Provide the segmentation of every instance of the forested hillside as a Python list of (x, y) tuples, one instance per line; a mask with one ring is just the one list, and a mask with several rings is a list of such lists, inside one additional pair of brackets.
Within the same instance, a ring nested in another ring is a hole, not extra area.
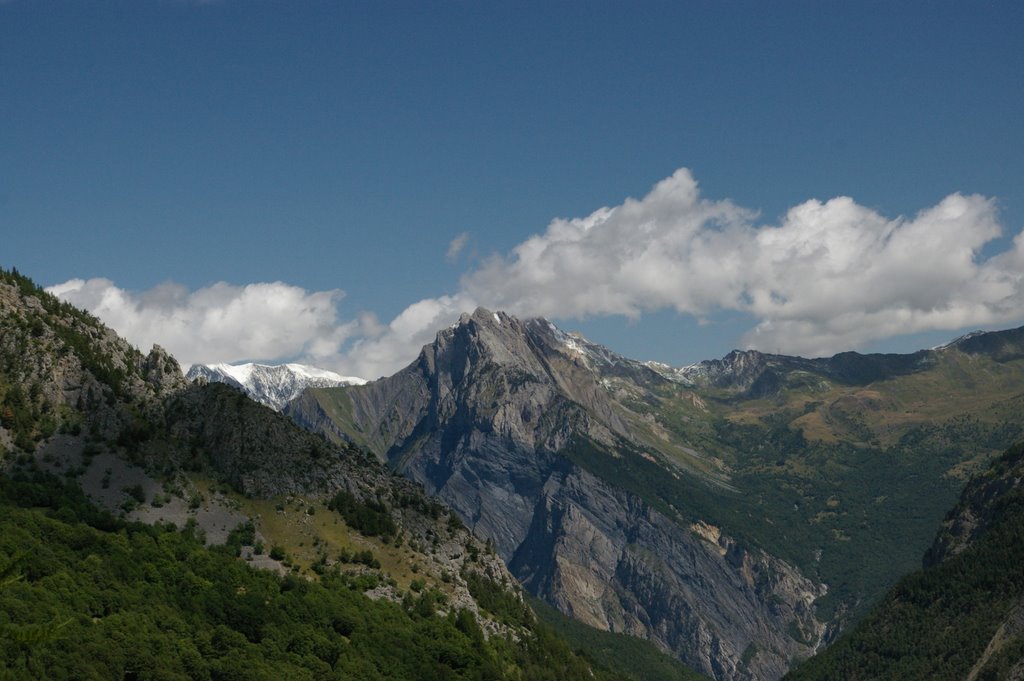
[(339, 564), (314, 580), (251, 568), (235, 556), (245, 539), (245, 528), (237, 530), (225, 546), (206, 547), (195, 529), (121, 521), (91, 506), (76, 485), (46, 475), (17, 472), (0, 477), (0, 568), (3, 578), (0, 594), (0, 659), (5, 679), (200, 679), (223, 680), (337, 679), (341, 680), (446, 679), (612, 679), (621, 677), (595, 669), (546, 628), (538, 625), (529, 609), (500, 585), (490, 586), (486, 577), (476, 577), (479, 606), (510, 627), (508, 635), (485, 635), (471, 611), (454, 607), (439, 589), (409, 590), (402, 601), (376, 600), (364, 595), (388, 579), (377, 570), (346, 571)]
[(853, 631), (785, 677), (794, 681), (843, 679), (850, 680), (934, 681), (1019, 679), (1024, 672), (1024, 489), (1024, 444), (1013, 447), (968, 485), (957, 508), (951, 511), (928, 556), (925, 569), (904, 577)]

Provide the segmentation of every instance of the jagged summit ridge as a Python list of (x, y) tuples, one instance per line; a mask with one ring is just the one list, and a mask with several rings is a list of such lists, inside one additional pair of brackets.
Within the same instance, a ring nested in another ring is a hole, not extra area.
[(702, 386), (739, 390), (753, 397), (764, 396), (775, 392), (795, 375), (801, 375), (804, 382), (809, 374), (823, 381), (849, 385), (865, 385), (874, 381), (926, 370), (936, 365), (941, 353), (958, 352), (970, 355), (988, 355), (1000, 363), (1024, 357), (1024, 327), (1000, 331), (973, 331), (942, 345), (908, 354), (843, 352), (830, 357), (807, 358), (765, 353), (753, 349), (732, 351), (720, 359), (706, 360), (681, 367), (650, 361), (643, 364), (668, 380), (690, 387)]
[(564, 330), (543, 317), (520, 318), (502, 311), (493, 311), (480, 306), (472, 313), (463, 313), (457, 323), (439, 332), (435, 343), (424, 347), (425, 352), (440, 344), (447, 343), (462, 330), (482, 339), (483, 344), (493, 360), (503, 364), (520, 360), (528, 354), (541, 355), (554, 352), (570, 360), (581, 367), (591, 370), (600, 375), (636, 372), (650, 378), (656, 371), (644, 363), (630, 359), (586, 338), (578, 332)]
[(191, 366), (186, 377), (190, 380), (204, 379), (209, 382), (221, 382), (243, 391), (253, 399), (279, 411), (289, 402), (297, 397), (307, 388), (333, 387), (364, 384), (365, 379), (343, 376), (330, 371), (311, 366), (293, 363), (278, 365), (268, 365), (249, 363), (236, 365), (218, 363), (207, 365), (199, 364)]

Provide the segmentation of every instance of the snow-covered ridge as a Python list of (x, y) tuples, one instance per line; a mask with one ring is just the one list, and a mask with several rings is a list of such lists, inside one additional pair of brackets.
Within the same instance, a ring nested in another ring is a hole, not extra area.
[(546, 324), (558, 343), (565, 349), (568, 354), (579, 357), (590, 363), (613, 366), (622, 363), (630, 361), (600, 345), (591, 342), (578, 333), (564, 331), (545, 319)]
[(293, 363), (278, 365), (269, 365), (249, 363), (235, 365), (223, 363), (207, 365), (198, 364), (191, 367), (186, 376), (189, 380), (204, 379), (211, 382), (222, 382), (242, 390), (253, 399), (279, 411), (289, 402), (297, 397), (307, 388), (333, 387), (365, 384), (363, 378), (343, 376), (331, 371), (311, 366)]
[(367, 382), (363, 378), (343, 376), (331, 371), (312, 366), (294, 363), (288, 363), (280, 365), (268, 365), (253, 363), (248, 363), (235, 365), (224, 363), (217, 363), (197, 366), (205, 366), (212, 370), (221, 372), (233, 378), (240, 383), (245, 384), (255, 374), (259, 375), (271, 372), (279, 372), (283, 367), (298, 377), (336, 381), (348, 385), (361, 385)]
[(936, 351), (944, 350), (955, 347), (961, 343), (976, 337), (985, 335), (986, 332), (981, 330), (976, 330), (958, 337), (946, 343), (932, 347), (931, 350)]
[(695, 363), (679, 367), (674, 367), (665, 363), (654, 361), (646, 361), (641, 363), (668, 380), (691, 387), (695, 385), (695, 380), (702, 377), (706, 377), (709, 372), (705, 362)]

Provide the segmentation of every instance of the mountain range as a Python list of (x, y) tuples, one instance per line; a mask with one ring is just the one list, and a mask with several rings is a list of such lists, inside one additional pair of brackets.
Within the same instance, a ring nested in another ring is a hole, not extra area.
[(356, 442), (445, 502), (479, 535), (489, 540), (527, 590), (569, 615), (596, 627), (653, 640), (699, 671), (719, 679), (776, 679), (860, 619), (899, 577), (917, 567), (935, 529), (967, 478), (1023, 434), (1024, 372), (1021, 329), (965, 337), (946, 346), (909, 355), (842, 354), (826, 359), (807, 359), (745, 351), (680, 369), (631, 360), (540, 320), (523, 320), (480, 308), (440, 334), (411, 365), (391, 377), (361, 386), (308, 390), (284, 410), (299, 423), (338, 442)]
[[(284, 404), (299, 383), (325, 373), (298, 365), (194, 368), (202, 380), (186, 381), (175, 359), (158, 347), (143, 355), (89, 315), (48, 295), (19, 273), (0, 271), (0, 606), (0, 654), (10, 678), (232, 678), (526, 678), (772, 680), (780, 678), (1016, 678), (1024, 658), (1017, 572), (1024, 540), (1019, 534), (1020, 440), (1024, 439), (1024, 329), (971, 334), (943, 346), (906, 355), (843, 354), (814, 360), (745, 350), (682, 368), (629, 359), (547, 322), (479, 309), (438, 333), (407, 368), (373, 383), (306, 387)], [(280, 414), (251, 400), (247, 389), (283, 404)]]
[(415, 679), (696, 679), (697, 675), (640, 641), (598, 635), (572, 645), (537, 620), (500, 558), (447, 508), (352, 444), (334, 445), (228, 385), (186, 381), (176, 360), (157, 346), (144, 355), (88, 314), (59, 301), (17, 272), (0, 270), (0, 611), (0, 678), (9, 679)]

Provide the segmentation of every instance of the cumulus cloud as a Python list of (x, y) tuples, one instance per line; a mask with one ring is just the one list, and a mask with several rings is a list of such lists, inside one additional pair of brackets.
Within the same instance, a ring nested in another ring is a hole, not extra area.
[(371, 379), (390, 374), (412, 361), (422, 346), (433, 341), (438, 330), (455, 322), (463, 311), (471, 311), (477, 306), (476, 302), (464, 294), (420, 300), (405, 309), (380, 332), (373, 337), (364, 337), (355, 341), (342, 357), (337, 358), (337, 364), (359, 376)]
[(708, 201), (700, 197), (696, 181), (685, 168), (662, 181), (642, 200), (630, 199), (613, 208), (602, 208), (583, 218), (553, 220), (544, 234), (532, 236), (506, 256), (496, 256), (462, 279), (463, 289), (472, 297), (519, 314), (580, 318), (596, 315), (620, 314), (634, 319), (644, 312), (671, 306), (682, 312), (704, 313), (727, 304), (741, 294), (743, 262), (735, 249), (750, 238), (748, 225), (754, 214), (727, 201)]
[(684, 168), (657, 184), (647, 196), (600, 209), (583, 218), (554, 220), (543, 234), (533, 235), (506, 255), (495, 256), (462, 279), (463, 291), (472, 299), (524, 315), (581, 318), (598, 315), (623, 315), (633, 319), (645, 312), (668, 308), (700, 317), (724, 309), (750, 313), (759, 321), (743, 340), (748, 346), (809, 355), (824, 355), (865, 345), (869, 341), (914, 332), (1013, 322), (1024, 317), (1020, 269), (1024, 248), (1019, 235), (1010, 251), (982, 261), (981, 248), (1001, 234), (994, 201), (983, 196), (954, 194), (911, 218), (888, 218), (846, 197), (808, 201), (792, 208), (778, 225), (757, 225), (757, 214), (729, 202), (704, 199), (691, 173)]
[(475, 303), (462, 294), (423, 300), (411, 305), (388, 324), (382, 324), (373, 313), (363, 312), (350, 320), (340, 319), (337, 307), (344, 295), (340, 290), (311, 292), (279, 282), (235, 286), (223, 282), (193, 291), (179, 284), (165, 283), (143, 292), (127, 291), (106, 278), (75, 279), (47, 288), (50, 293), (90, 311), (140, 349), (147, 350), (155, 343), (167, 348), (186, 368), (197, 363), (256, 361), (270, 362), (301, 361), (349, 375), (373, 378), (391, 374), (414, 359), (420, 347), (432, 341), (437, 330), (456, 321), (462, 311), (475, 308)]
[(90, 311), (144, 351), (154, 344), (165, 346), (183, 364), (249, 360), (269, 360), (302, 356), (314, 361), (337, 356), (346, 340), (361, 327), (358, 321), (340, 322), (336, 307), (343, 294), (340, 290), (313, 292), (279, 282), (235, 286), (222, 282), (192, 292), (179, 284), (167, 283), (141, 293), (123, 290), (107, 279), (74, 279), (47, 289), (53, 294)]
[[(994, 200), (982, 196), (954, 194), (910, 217), (887, 217), (846, 197), (807, 201), (790, 209), (777, 224), (759, 224), (757, 213), (728, 201), (703, 198), (693, 174), (684, 168), (658, 183), (645, 197), (598, 209), (585, 217), (558, 219), (505, 254), (496, 254), (462, 277), (458, 293), (416, 301), (386, 325), (369, 312), (344, 321), (336, 311), (342, 291), (310, 292), (278, 282), (236, 286), (220, 283), (194, 292), (172, 283), (141, 293), (126, 292), (105, 279), (72, 280), (50, 291), (93, 312), (141, 348), (158, 341), (185, 362), (298, 359), (367, 379), (389, 374), (409, 363), (436, 332), (479, 304), (521, 315), (566, 319), (618, 314), (634, 320), (646, 313), (667, 308), (702, 319), (722, 310), (745, 312), (757, 320), (743, 339), (746, 346), (814, 357), (863, 347), (872, 341), (910, 333), (1018, 323), (1024, 316), (1024, 234), (1019, 234), (1005, 251), (983, 258), (982, 249), (1002, 234)], [(447, 256), (457, 257), (469, 238), (464, 232), (451, 241)]]
[[(761, 320), (745, 339), (751, 347), (779, 347), (809, 355), (823, 355), (862, 346), (871, 341), (913, 332), (1011, 323), (1024, 316), (1020, 269), (1014, 265), (1014, 251), (984, 261), (979, 255), (983, 246), (1001, 234), (994, 202), (981, 196), (953, 194), (910, 219), (888, 219), (843, 197), (824, 203), (810, 201), (790, 210), (780, 227), (758, 229), (749, 262), (746, 309)], [(1013, 250), (1020, 252), (1020, 238)]]

